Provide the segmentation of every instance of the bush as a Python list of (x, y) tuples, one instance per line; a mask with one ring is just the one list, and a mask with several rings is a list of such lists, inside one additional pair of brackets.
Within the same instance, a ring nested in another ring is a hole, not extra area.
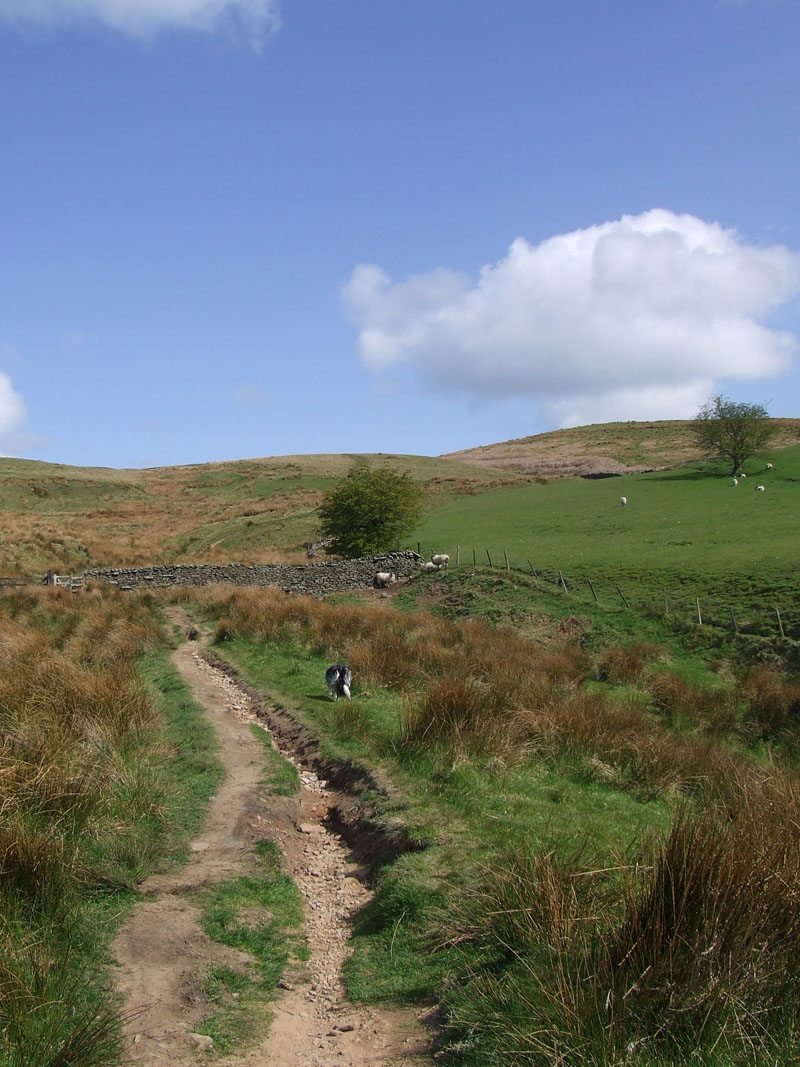
[(332, 547), (335, 552), (350, 557), (358, 557), (377, 553), (398, 547), (400, 537), (412, 530), (419, 520), (422, 500), (421, 491), (407, 472), (399, 473), (386, 469), (374, 470), (363, 466), (328, 493), (320, 509), (320, 528), (323, 538), (332, 538)]

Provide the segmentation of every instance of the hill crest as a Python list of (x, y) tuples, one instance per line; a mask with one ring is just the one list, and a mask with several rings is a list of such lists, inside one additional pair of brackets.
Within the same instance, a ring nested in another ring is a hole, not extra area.
[[(547, 477), (589, 476), (601, 473), (622, 474), (664, 469), (702, 458), (691, 432), (692, 420), (605, 423), (558, 430), (444, 454), (441, 458), (519, 474)], [(785, 447), (800, 441), (800, 419), (770, 419), (777, 429), (769, 448)]]

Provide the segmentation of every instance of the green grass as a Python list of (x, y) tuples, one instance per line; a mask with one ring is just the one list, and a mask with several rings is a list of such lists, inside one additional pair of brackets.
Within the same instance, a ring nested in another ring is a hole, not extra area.
[(159, 773), (164, 791), (162, 827), (166, 835), (164, 854), (173, 862), (187, 859), (189, 842), (201, 828), (208, 802), (222, 781), (224, 773), (214, 729), (193, 697), (190, 688), (171, 663), (169, 649), (163, 648), (145, 657), (141, 667), (143, 677), (157, 695), (165, 721), (164, 743), (158, 757)]
[[(25, 678), (18, 678), (14, 712), (3, 706), (4, 726), (13, 724), (14, 745), (40, 768), (35, 791), (25, 789), (26, 759), (13, 760), (14, 747), (6, 747), (2, 800), (9, 819), (4, 818), (0, 920), (3, 953), (0, 965), (0, 1061), (12, 1067), (93, 1067), (110, 1063), (118, 1050), (119, 1024), (107, 969), (107, 946), (137, 898), (136, 884), (155, 869), (181, 858), (222, 773), (212, 738), (163, 650), (149, 652), (140, 661), (152, 705), (137, 691), (134, 681), (114, 692), (129, 710), (120, 710), (105, 689), (109, 675), (97, 674), (91, 656), (103, 652), (91, 639), (90, 618), (113, 644), (112, 610), (96, 599), (66, 600), (42, 594), (4, 598), (3, 605), (27, 639), (51, 642), (51, 671), (68, 677), (72, 658), (81, 663), (82, 698), (39, 686), (25, 697)], [(155, 609), (145, 601), (125, 603), (127, 622), (144, 627), (137, 640), (152, 647), (148, 633), (156, 633)], [(47, 714), (54, 716), (49, 730), (73, 746), (66, 764), (60, 745), (48, 754), (41, 727)], [(82, 774), (77, 765), (81, 755), (72, 737), (83, 736), (89, 761)], [(31, 733), (27, 716), (40, 727)]]
[[(662, 1066), (698, 1062), (710, 1065), (790, 1063), (797, 1045), (786, 1016), (794, 1002), (794, 912), (795, 846), (795, 789), (800, 689), (766, 668), (753, 675), (673, 633), (665, 620), (651, 619), (653, 633), (620, 630), (608, 608), (607, 635), (638, 638), (630, 647), (609, 645), (572, 615), (548, 620), (540, 600), (525, 619), (520, 594), (535, 595), (536, 581), (484, 571), (480, 603), (489, 615), (493, 599), (504, 622), (513, 606), (537, 645), (520, 643), (514, 633), (403, 615), (338, 601), (335, 605), (245, 594), (205, 594), (222, 619), (220, 652), (318, 736), (325, 755), (368, 766), (389, 789), (372, 807), (371, 819), (393, 833), (400, 824), (425, 849), (407, 852), (380, 869), (376, 897), (357, 918), (346, 978), (351, 995), (368, 1001), (439, 1002), (448, 1021), (442, 1062), (487, 1067), (495, 1063)], [(352, 705), (333, 704), (323, 695), (323, 668), (339, 656), (357, 664)], [(471, 578), (464, 572), (422, 578), (409, 592), (451, 610), (459, 584)], [(727, 965), (719, 972), (704, 964), (725, 929)], [(582, 653), (568, 645), (589, 631), (596, 642)], [(770, 1026), (747, 1030), (748, 1011)], [(620, 1022), (609, 1024), (608, 997)], [(648, 992), (631, 1000), (639, 981)], [(532, 684), (518, 689), (515, 673)]]
[[(538, 572), (545, 588), (559, 589), (559, 571), (568, 583), (564, 603), (592, 607), (595, 602), (587, 580), (592, 580), (602, 606), (610, 609), (624, 607), (618, 586), (629, 602), (659, 615), (665, 612), (664, 594), (671, 614), (687, 621), (696, 618), (696, 597), (700, 598), (704, 619), (732, 627), (731, 608), (741, 629), (778, 634), (776, 606), (780, 608), (786, 634), (800, 638), (800, 590), (794, 580), (800, 488), (800, 446), (792, 446), (745, 464), (751, 476), (736, 487), (717, 469), (706, 465), (595, 481), (575, 479), (501, 489), (477, 496), (462, 497), (427, 514), (409, 540), (421, 543), (424, 551), (448, 550), (453, 568), (458, 544), (462, 573), (473, 569), (473, 549), (478, 567), (488, 568), (487, 548), (496, 571), (505, 570), (505, 551), (512, 571), (532, 577), (532, 569)], [(774, 470), (764, 471), (766, 459), (774, 460)], [(765, 493), (753, 492), (754, 485), (766, 484)], [(618, 503), (623, 495), (629, 500), (625, 508)]]
[(372, 685), (357, 685), (351, 706), (332, 703), (324, 694), (324, 670), (331, 657), (296, 643), (259, 643), (237, 638), (216, 647), (241, 673), (247, 682), (281, 702), (320, 739), (322, 751), (330, 758), (361, 763), (393, 783), (394, 799), (376, 798), (376, 816), (390, 826), (400, 821), (413, 839), (429, 843), (425, 852), (407, 854), (383, 872), (377, 897), (357, 923), (354, 956), (345, 969), (352, 995), (360, 999), (413, 1001), (436, 993), (448, 976), (464, 971), (465, 952), (457, 946), (431, 952), (431, 929), (444, 924), (455, 899), (474, 883), (477, 872), (521, 839), (533, 843), (558, 838), (563, 843), (591, 840), (605, 856), (617, 855), (643, 832), (664, 832), (669, 821), (669, 806), (659, 799), (641, 801), (630, 792), (586, 778), (579, 763), (565, 759), (524, 761), (520, 766), (502, 769), (493, 759), (454, 760), (447, 749), (407, 752), (398, 750), (404, 701), (397, 692)]
[(307, 957), (307, 949), (299, 930), (302, 924), (302, 901), (296, 886), (281, 870), (282, 857), (279, 849), (272, 841), (264, 840), (256, 847), (261, 861), (255, 874), (231, 879), (198, 893), (197, 900), (203, 910), (202, 926), (210, 938), (241, 953), (242, 964), (237, 970), (230, 967), (214, 968), (206, 978), (205, 994), (215, 1006), (213, 1014), (200, 1025), (199, 1032), (212, 1037), (218, 1052), (227, 1052), (245, 1045), (263, 1029), (264, 1007), (272, 997), (287, 966), (299, 966)]
[(291, 796), (296, 795), (300, 788), (299, 773), (295, 765), (282, 757), (273, 744), (269, 733), (259, 725), (252, 724), (250, 728), (253, 735), (261, 743), (265, 765), (263, 783), (271, 794), (282, 796)]

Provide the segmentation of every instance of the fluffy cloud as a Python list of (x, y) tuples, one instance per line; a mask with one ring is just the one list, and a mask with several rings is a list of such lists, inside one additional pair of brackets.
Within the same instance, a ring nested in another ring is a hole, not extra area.
[(22, 398), (16, 393), (8, 376), (0, 372), (0, 436), (5, 436), (18, 428), (25, 419), (25, 408)]
[(21, 22), (37, 22), (55, 26), (79, 21), (96, 20), (114, 29), (137, 36), (151, 34), (165, 28), (178, 28), (205, 31), (214, 30), (227, 21), (239, 22), (256, 43), (279, 25), (278, 0), (0, 0), (0, 18)]
[(345, 306), (358, 329), (362, 359), (374, 372), (407, 365), (433, 390), (485, 399), (528, 396), (540, 403), (549, 418), (564, 426), (616, 418), (668, 418), (692, 416), (719, 378), (757, 379), (776, 375), (787, 369), (797, 344), (793, 335), (766, 327), (761, 320), (800, 290), (800, 256), (783, 246), (759, 247), (745, 243), (734, 231), (700, 219), (659, 209), (550, 238), (535, 246), (521, 237), (513, 242), (506, 257), (483, 268), (477, 280), (443, 268), (395, 283), (379, 266), (357, 265), (343, 291)]

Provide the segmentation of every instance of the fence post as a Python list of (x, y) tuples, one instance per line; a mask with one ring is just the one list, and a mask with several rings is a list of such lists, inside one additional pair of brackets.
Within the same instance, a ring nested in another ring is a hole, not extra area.
[(625, 595), (618, 584), (617, 589), (626, 608), (630, 609), (630, 605), (625, 596)]
[(506, 568), (507, 571), (510, 571), (510, 567), (507, 552), (508, 551), (504, 550), (504, 556)]
[(485, 550), (486, 552), (490, 567), (494, 568), (493, 567), (493, 564), (488, 548)]
[(733, 607), (731, 605), (730, 610), (731, 618), (735, 633), (739, 634), (738, 633), (738, 626), (735, 615)]
[(456, 552), (456, 565), (457, 567), (460, 563), (460, 545), (457, 545)]
[(563, 588), (565, 593), (568, 593), (567, 585), (563, 576), (563, 574), (559, 569), (559, 581)]
[(664, 591), (664, 612), (665, 616), (669, 616), (669, 607), (667, 595), (667, 591)]
[(784, 628), (782, 622), (780, 611), (777, 604), (775, 608), (778, 621), (781, 637), (785, 639), (785, 635)]
[(699, 598), (700, 597), (696, 597), (697, 612), (698, 618), (698, 624), (702, 626), (702, 617)]
[(587, 581), (594, 598), (595, 602), (600, 602), (598, 597), (591, 579), (587, 577)]
[(527, 561), (532, 574), (535, 576), (538, 576), (536, 571), (533, 567), (532, 563), (528, 558)]
[(476, 550), (474, 549), (472, 550), (473, 560), (473, 567), (476, 567)]

